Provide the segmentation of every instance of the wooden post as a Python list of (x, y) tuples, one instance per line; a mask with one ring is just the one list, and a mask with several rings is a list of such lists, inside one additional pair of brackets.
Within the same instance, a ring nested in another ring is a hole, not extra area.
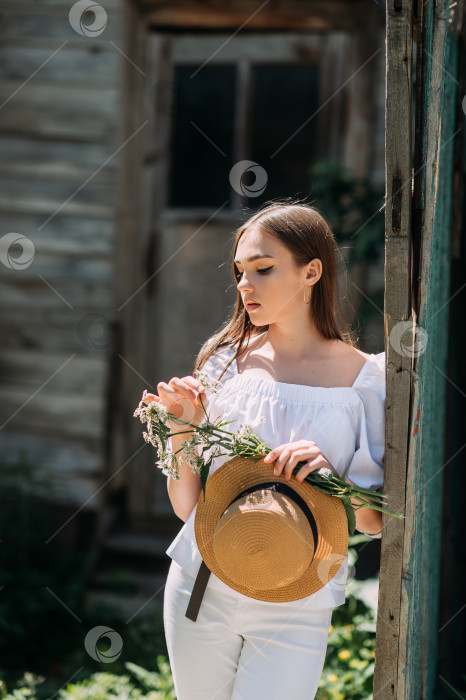
[[(404, 0), (391, 0), (387, 3), (386, 206), (386, 261), (387, 406), (386, 463), (385, 493), (389, 494), (392, 507), (404, 511), (405, 521), (384, 518), (383, 526), (374, 690), (374, 698), (438, 698), (436, 687), (442, 486), (444, 470), (444, 442), (447, 333), (449, 298), (450, 242), (452, 224), (453, 154), (455, 131), (455, 42), (449, 34), (449, 2), (420, 1), (417, 8), (417, 56), (416, 131), (413, 180), (411, 172), (411, 107), (412, 103), (411, 42), (414, 6)], [(412, 333), (406, 325), (405, 337), (395, 331), (404, 320), (413, 324)]]
[[(412, 320), (410, 292), (411, 201), (412, 103), (412, 2), (388, 0), (386, 7), (387, 18), (386, 91), (386, 237), (385, 260), (385, 336), (387, 375), (385, 476), (383, 491), (389, 495), (390, 509), (405, 512), (409, 417), (411, 392), (411, 357), (399, 351), (403, 340), (402, 332)], [(399, 677), (399, 646), (402, 642), (403, 628), (400, 620), (402, 587), (409, 572), (403, 572), (403, 551), (404, 521), (383, 515), (379, 603), (378, 608), (374, 694), (379, 700), (398, 697)], [(400, 344), (398, 348), (389, 340), (399, 336)]]

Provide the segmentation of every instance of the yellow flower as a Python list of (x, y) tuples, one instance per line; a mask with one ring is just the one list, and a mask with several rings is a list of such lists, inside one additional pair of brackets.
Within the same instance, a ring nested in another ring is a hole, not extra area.
[(338, 679), (337, 675), (333, 674), (329, 674), (328, 677), (328, 681), (332, 682), (336, 682)]
[(341, 659), (339, 660), (346, 660), (350, 658), (351, 657), (351, 653), (350, 651), (345, 649), (346, 650), (342, 650), (338, 653), (338, 657)]
[(333, 629), (333, 625), (330, 625), (329, 630), (329, 634)]

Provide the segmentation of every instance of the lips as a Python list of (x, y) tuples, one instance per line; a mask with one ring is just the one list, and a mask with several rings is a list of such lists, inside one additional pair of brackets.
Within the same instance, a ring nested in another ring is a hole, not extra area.
[(248, 300), (244, 302), (247, 309), (251, 308), (255, 308), (259, 306), (260, 304), (251, 300)]

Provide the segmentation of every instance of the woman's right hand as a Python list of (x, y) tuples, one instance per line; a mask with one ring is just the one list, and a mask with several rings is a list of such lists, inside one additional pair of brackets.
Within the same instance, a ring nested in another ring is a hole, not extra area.
[[(146, 394), (144, 401), (147, 404), (153, 401), (158, 402), (164, 406), (168, 412), (177, 418), (196, 425), (200, 425), (205, 415), (198, 396), (201, 396), (205, 407), (207, 408), (208, 402), (205, 394), (205, 390), (200, 381), (191, 376), (186, 376), (182, 378), (174, 377), (168, 383), (160, 382), (157, 385), (159, 396), (152, 394)], [(174, 422), (168, 419), (166, 424), (172, 432), (176, 432), (184, 430), (192, 430), (190, 427), (183, 424)]]

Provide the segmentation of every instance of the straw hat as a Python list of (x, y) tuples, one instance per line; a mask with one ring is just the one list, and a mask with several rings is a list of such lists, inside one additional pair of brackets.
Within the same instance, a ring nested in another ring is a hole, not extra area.
[(186, 615), (195, 622), (209, 576), (211, 572), (233, 589), (254, 599), (273, 602), (293, 601), (307, 596), (319, 590), (331, 580), (342, 565), (348, 546), (348, 522), (346, 512), (341, 500), (323, 493), (305, 481), (301, 483), (293, 476), (289, 482), (283, 475), (274, 476), (272, 465), (260, 460), (255, 462), (245, 457), (234, 457), (223, 464), (209, 476), (206, 483), (205, 500), (202, 491), (197, 504), (194, 525), (196, 541), (203, 560), (194, 585)]

